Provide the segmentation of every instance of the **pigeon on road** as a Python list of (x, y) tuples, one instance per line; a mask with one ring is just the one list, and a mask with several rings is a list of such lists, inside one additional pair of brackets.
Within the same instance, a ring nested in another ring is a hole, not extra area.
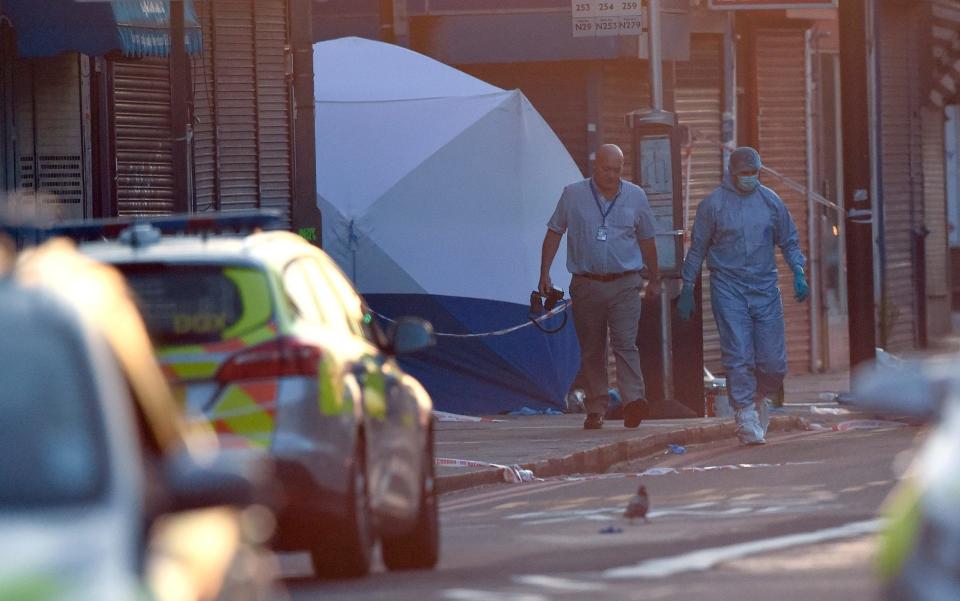
[(638, 488), (637, 493), (630, 499), (624, 512), (624, 517), (629, 518), (631, 525), (634, 519), (638, 518), (642, 518), (645, 522), (649, 522), (647, 515), (650, 505), (649, 496), (645, 487), (642, 483)]

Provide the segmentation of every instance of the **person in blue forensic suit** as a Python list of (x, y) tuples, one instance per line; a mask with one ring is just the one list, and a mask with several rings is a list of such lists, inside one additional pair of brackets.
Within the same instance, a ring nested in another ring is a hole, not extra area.
[(693, 227), (691, 243), (682, 267), (683, 287), (677, 304), (681, 320), (689, 320), (694, 310), (693, 289), (705, 258), (710, 271), (711, 301), (718, 328), (730, 402), (735, 412), (738, 437), (742, 444), (757, 445), (765, 443), (772, 397), (778, 393), (787, 369), (784, 317), (774, 249), (778, 246), (793, 274), (795, 299), (803, 303), (810, 294), (804, 273), (805, 258), (800, 248), (796, 227), (788, 209), (775, 192), (759, 183), (761, 158), (754, 148), (740, 147), (731, 154), (728, 172), (721, 185), (699, 205)]

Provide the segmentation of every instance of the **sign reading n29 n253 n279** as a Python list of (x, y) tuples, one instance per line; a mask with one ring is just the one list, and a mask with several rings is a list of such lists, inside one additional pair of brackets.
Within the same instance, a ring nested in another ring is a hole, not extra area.
[(642, 5), (641, 0), (571, 0), (573, 31), (573, 37), (599, 37), (625, 35), (639, 35), (642, 30)]
[(757, 10), (794, 9), (811, 9), (834, 8), (838, 6), (837, 0), (794, 0), (790, 2), (772, 2), (768, 0), (709, 0), (709, 7), (713, 9), (740, 10), (744, 10), (748, 9)]

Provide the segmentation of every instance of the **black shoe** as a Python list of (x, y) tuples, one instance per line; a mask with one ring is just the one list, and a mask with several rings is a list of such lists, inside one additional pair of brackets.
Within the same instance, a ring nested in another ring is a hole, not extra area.
[(599, 413), (588, 413), (588, 414), (583, 424), (583, 430), (601, 429), (603, 426), (603, 414)]
[(627, 428), (634, 428), (638, 427), (643, 419), (647, 418), (649, 410), (648, 404), (645, 399), (639, 399), (628, 403), (624, 407), (624, 426)]

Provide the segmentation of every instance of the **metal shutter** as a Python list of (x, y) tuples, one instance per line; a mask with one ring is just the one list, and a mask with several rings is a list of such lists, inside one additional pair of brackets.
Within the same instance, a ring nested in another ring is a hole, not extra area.
[[(638, 60), (603, 61), (601, 70), (599, 144), (611, 143), (620, 146), (626, 156), (623, 178), (630, 181), (635, 181), (634, 154), (632, 133), (626, 123), (626, 115), (635, 110), (650, 106), (649, 80), (647, 62)], [(653, 207), (658, 217), (664, 217), (668, 223), (672, 222), (672, 207)]]
[(289, 224), (292, 198), (292, 166), (287, 14), (286, 0), (215, 0), (197, 5), (204, 36), (204, 53), (193, 58), (196, 127), (194, 139), (194, 181), (197, 210), (220, 209), (225, 210), (269, 207), (281, 210)]
[(934, 335), (951, 330), (950, 319), (950, 288), (948, 264), (948, 242), (946, 204), (946, 171), (944, 150), (945, 144), (944, 136), (945, 118), (942, 108), (922, 110), (923, 132), (923, 155), (924, 221), (929, 233), (926, 239), (925, 251), (926, 287), (925, 293), (931, 306), (928, 314), (929, 332)]
[(114, 190), (117, 215), (156, 215), (169, 214), (175, 211), (169, 69), (167, 60), (158, 58), (116, 58), (109, 61), (112, 84), (112, 131), (115, 159)]
[[(31, 204), (39, 203), (38, 210), (57, 219), (82, 219), (88, 211), (89, 195), (89, 161), (84, 150), (85, 130), (83, 121), (80, 65), (81, 57), (74, 53), (65, 53), (56, 57), (15, 61), (13, 67), (14, 100), (16, 120), (17, 186), (26, 193), (21, 199)], [(35, 197), (33, 192), (42, 194)]]
[[(695, 35), (691, 39), (690, 60), (675, 63), (676, 85), (674, 96), (679, 123), (690, 128), (693, 141), (691, 154), (682, 153), (682, 174), (684, 185), (684, 193), (689, 193), (687, 232), (692, 226), (697, 208), (702, 200), (720, 184), (723, 173), (723, 159), (721, 143), (723, 70), (722, 53), (722, 36), (709, 34)], [(703, 292), (703, 329), (704, 363), (708, 369), (716, 373), (722, 372), (719, 337), (709, 299), (709, 272), (704, 269)], [(686, 190), (688, 169), (689, 173), (689, 190)]]
[(565, 62), (539, 62), (504, 64), (461, 65), (457, 68), (482, 80), (504, 89), (519, 89), (534, 106), (565, 146), (583, 174), (589, 173), (587, 126), (587, 63), (569, 61)]
[(203, 41), (203, 48), (201, 52), (191, 56), (193, 108), (193, 128), (192, 155), (194, 210), (198, 212), (218, 210), (220, 170), (219, 165), (219, 150), (217, 124), (214, 118), (216, 114), (217, 97), (213, 79), (213, 64), (216, 48), (213, 35), (212, 16), (212, 7), (215, 3), (211, 1), (195, 3)]
[(258, 129), (257, 134), (260, 187), (260, 207), (283, 210), (288, 225), (290, 222), (292, 195), (292, 176), (290, 100), (288, 78), (292, 57), (287, 51), (288, 32), (286, 0), (256, 0), (253, 4), (255, 11), (256, 76)]
[(213, 2), (213, 38), (210, 42), (214, 74), (213, 89), (217, 103), (215, 110), (219, 163), (219, 208), (225, 210), (257, 207), (259, 193), (256, 118), (257, 105), (256, 92), (256, 74), (253, 13), (251, 2)]
[(911, 241), (911, 229), (915, 223), (918, 194), (922, 185), (919, 110), (920, 70), (914, 47), (910, 8), (883, 3), (880, 12), (881, 42), (878, 46), (880, 66), (881, 171), (882, 175), (881, 196), (884, 224), (882, 253), (885, 258), (883, 303), (878, 308), (879, 344), (891, 351), (902, 351), (914, 348), (916, 325), (915, 285)]
[[(804, 31), (795, 29), (761, 29), (757, 31), (756, 48), (756, 68), (758, 150), (764, 163), (784, 176), (804, 186), (807, 182), (806, 73), (806, 47)], [(789, 370), (794, 373), (808, 373), (810, 366), (810, 304), (794, 302), (792, 291), (792, 273), (780, 257), (778, 263), (785, 317)], [(777, 182), (773, 175), (763, 175), (764, 183), (777, 191), (790, 211), (799, 233), (802, 248), (809, 258), (808, 209), (805, 195)]]

